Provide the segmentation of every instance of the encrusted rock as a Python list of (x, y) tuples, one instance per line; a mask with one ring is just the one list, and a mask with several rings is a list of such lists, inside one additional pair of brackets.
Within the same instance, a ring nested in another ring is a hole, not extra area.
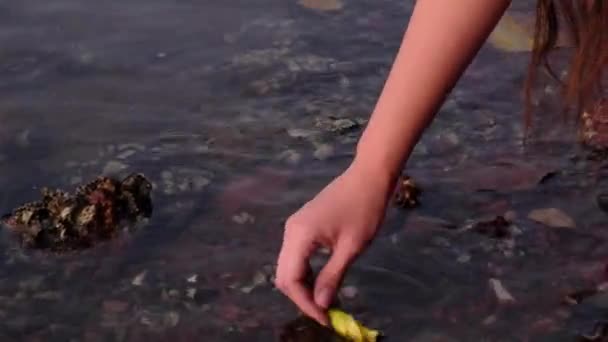
[(394, 195), (394, 204), (400, 207), (409, 208), (417, 206), (419, 203), (418, 199), (421, 192), (420, 189), (408, 175), (403, 175), (399, 177)]
[(3, 226), (19, 236), (22, 243), (26, 247), (64, 251), (90, 247), (97, 241), (110, 239), (117, 234), (122, 223), (126, 221), (133, 224), (142, 217), (149, 217), (152, 211), (151, 194), (151, 183), (141, 174), (131, 174), (121, 181), (106, 177), (100, 177), (87, 184), (78, 187), (73, 195), (61, 190), (42, 188), (42, 200), (27, 203), (15, 209), (10, 213), (3, 216), (1, 221)]

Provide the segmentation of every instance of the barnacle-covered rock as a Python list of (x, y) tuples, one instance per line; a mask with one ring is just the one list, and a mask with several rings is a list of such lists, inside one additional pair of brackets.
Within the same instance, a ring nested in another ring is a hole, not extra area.
[(152, 184), (141, 174), (132, 174), (121, 181), (107, 177), (99, 177), (87, 184), (78, 187), (73, 195), (61, 190), (42, 188), (42, 200), (27, 203), (15, 209), (10, 213), (3, 216), (1, 221), (5, 227), (18, 235), (25, 247), (64, 251), (90, 247), (97, 241), (104, 240), (114, 237), (118, 232), (123, 222), (134, 223), (141, 218), (150, 216), (152, 211), (151, 194)]
[(608, 100), (603, 100), (597, 103), (595, 107), (588, 111), (585, 111), (582, 115), (582, 123), (580, 135), (583, 144), (595, 151), (602, 151), (604, 152), (608, 150)]
[(408, 175), (401, 175), (398, 180), (394, 194), (393, 200), (395, 205), (400, 207), (409, 208), (417, 206), (419, 202), (418, 198), (421, 192), (420, 189)]

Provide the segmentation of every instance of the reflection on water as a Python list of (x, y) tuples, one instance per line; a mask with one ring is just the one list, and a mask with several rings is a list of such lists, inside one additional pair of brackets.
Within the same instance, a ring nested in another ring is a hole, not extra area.
[[(0, 159), (1, 209), (6, 210), (37, 197), (41, 186), (72, 188), (101, 174), (144, 173), (154, 184), (155, 216), (141, 232), (78, 254), (52, 258), (43, 253), (20, 250), (8, 234), (3, 234), (0, 273), (0, 336), (2, 341), (214, 341), (273, 340), (284, 322), (297, 315), (290, 303), (271, 287), (274, 260), (280, 244), (283, 220), (349, 163), (357, 139), (384, 81), (414, 2), (397, 0), (367, 1), (144, 1), (102, 2), (87, 0), (23, 1), (0, 4)], [(547, 138), (524, 151), (521, 144), (519, 91), (527, 60), (526, 52), (503, 52), (488, 44), (466, 74), (415, 151), (407, 170), (422, 187), (421, 206), (407, 211), (391, 208), (380, 238), (354, 266), (345, 281), (344, 307), (370, 326), (377, 327), (393, 340), (432, 341), (570, 341), (574, 332), (591, 329), (594, 321), (605, 318), (608, 306), (596, 297), (573, 308), (560, 303), (565, 292), (602, 280), (605, 251), (604, 215), (595, 204), (598, 168), (580, 155), (558, 126), (546, 128)], [(463, 228), (498, 215), (512, 219), (513, 237), (497, 239)], [(512, 10), (527, 12), (531, 7), (527, 1)], [(571, 219), (577, 228), (559, 228)], [(321, 3), (327, 11), (313, 9)]]

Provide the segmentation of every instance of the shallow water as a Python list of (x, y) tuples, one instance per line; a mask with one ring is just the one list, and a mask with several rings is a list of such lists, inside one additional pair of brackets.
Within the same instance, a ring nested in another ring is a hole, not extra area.
[[(92, 0), (22, 1), (0, 3), (0, 186), (0, 208), (4, 211), (36, 197), (42, 185), (68, 188), (106, 172), (144, 172), (155, 184), (153, 218), (141, 232), (79, 254), (53, 257), (41, 252), (21, 251), (9, 234), (2, 234), (0, 269), (0, 336), (2, 341), (271, 341), (286, 321), (297, 316), (293, 306), (272, 287), (267, 279), (281, 242), (282, 221), (347, 165), (361, 128), (339, 134), (317, 127), (315, 118), (333, 116), (365, 121), (383, 84), (413, 6), (412, 2), (351, 0), (335, 11), (314, 11), (293, 1), (193, 1), (131, 0), (108, 4)], [(406, 169), (423, 188), (420, 208), (405, 211), (391, 208), (381, 235), (349, 272), (344, 285), (357, 289), (356, 297), (344, 300), (345, 307), (371, 326), (381, 329), (393, 341), (571, 341), (577, 332), (608, 316), (607, 306), (562, 306), (563, 293), (601, 279), (606, 258), (606, 217), (594, 203), (602, 165), (588, 162), (559, 126), (547, 127), (528, 149), (522, 148), (519, 91), (528, 55), (503, 52), (487, 44), (467, 72), (416, 149)], [(509, 245), (472, 232), (446, 228), (514, 210), (519, 233)], [(526, 218), (531, 209), (558, 207), (574, 219), (577, 228), (549, 228)], [(491, 278), (499, 279), (515, 299), (515, 303), (499, 304), (488, 283)], [(513, 10), (528, 12), (530, 4), (521, 2)], [(551, 116), (549, 106), (540, 115)]]

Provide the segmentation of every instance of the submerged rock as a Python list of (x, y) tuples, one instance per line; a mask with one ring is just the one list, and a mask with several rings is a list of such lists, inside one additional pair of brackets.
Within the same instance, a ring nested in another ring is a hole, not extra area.
[(608, 100), (603, 100), (598, 102), (596, 106), (589, 111), (584, 112), (581, 118), (582, 124), (580, 134), (581, 143), (586, 146), (594, 150), (601, 151), (608, 151)]
[(576, 224), (572, 218), (565, 213), (559, 209), (555, 208), (544, 208), (532, 210), (527, 217), (532, 220), (550, 227), (559, 228), (575, 228)]
[(401, 175), (398, 180), (396, 188), (394, 194), (393, 201), (396, 206), (406, 208), (410, 208), (418, 206), (419, 202), (418, 198), (421, 192), (420, 188), (418, 187), (408, 175)]
[(290, 321), (281, 328), (279, 335), (279, 342), (347, 342), (347, 340), (336, 333), (332, 329), (323, 326), (314, 320), (306, 316), (302, 315), (294, 320)]
[(122, 223), (126, 221), (130, 223), (134, 223), (143, 217), (150, 217), (152, 211), (151, 194), (152, 184), (141, 174), (131, 174), (121, 181), (106, 177), (99, 177), (87, 184), (78, 187), (73, 195), (58, 189), (42, 188), (42, 200), (27, 203), (15, 209), (10, 213), (3, 216), (1, 220), (3, 226), (18, 236), (25, 247), (58, 251), (66, 251), (90, 247), (98, 241), (110, 239), (116, 236)]

